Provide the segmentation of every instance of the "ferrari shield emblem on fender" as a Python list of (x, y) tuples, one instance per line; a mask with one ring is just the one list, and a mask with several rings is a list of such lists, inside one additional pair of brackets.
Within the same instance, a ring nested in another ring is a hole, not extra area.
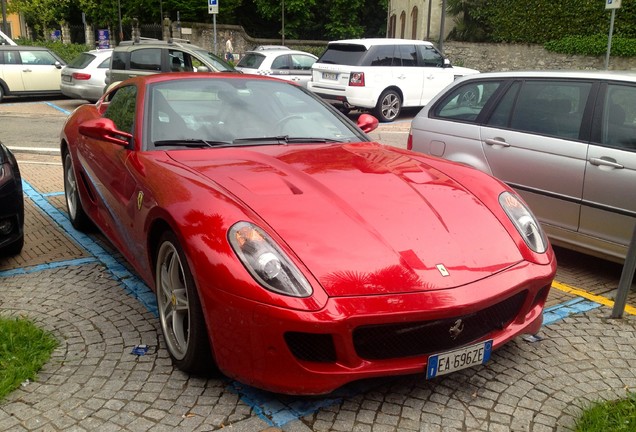
[(443, 277), (449, 276), (450, 274), (443, 264), (437, 264), (436, 266), (438, 270)]
[(141, 210), (144, 195), (142, 191), (139, 191), (138, 193), (137, 202), (137, 206), (138, 210)]

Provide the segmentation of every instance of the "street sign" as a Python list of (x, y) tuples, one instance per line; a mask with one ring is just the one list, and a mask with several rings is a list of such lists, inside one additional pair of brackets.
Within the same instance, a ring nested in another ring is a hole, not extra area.
[[(606, 4), (605, 8), (608, 9), (617, 9), (621, 7), (621, 0), (606, 0)], [(210, 1), (212, 0), (208, 0)]]
[[(218, 0), (208, 0), (208, 6), (209, 14), (218, 14), (219, 7), (218, 4)], [(610, 1), (612, 0), (608, 0), (606, 1)], [(613, 0), (616, 1), (618, 0)]]

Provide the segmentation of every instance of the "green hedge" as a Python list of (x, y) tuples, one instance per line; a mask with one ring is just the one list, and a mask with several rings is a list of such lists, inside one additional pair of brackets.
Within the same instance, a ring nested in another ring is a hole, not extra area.
[[(610, 11), (606, 10), (604, 0), (490, 0), (486, 1), (466, 0), (453, 0), (466, 2), (471, 6), (464, 9), (472, 20), (478, 22), (485, 33), (489, 42), (536, 43), (540, 44), (570, 36), (608, 35), (610, 22)], [(625, 38), (636, 38), (636, 0), (623, 0), (621, 8), (615, 12), (614, 34)]]
[[(549, 51), (568, 54), (599, 56), (606, 54), (608, 39), (608, 35), (596, 35), (592, 36), (571, 36), (548, 42), (543, 46)], [(636, 38), (626, 38), (618, 36), (612, 36), (611, 56), (630, 57), (636, 56)]]
[(83, 44), (67, 44), (57, 41), (36, 41), (25, 39), (17, 39), (16, 41), (19, 45), (42, 46), (47, 48), (54, 52), (63, 59), (67, 63), (76, 57), (81, 53), (89, 50), (89, 47)]

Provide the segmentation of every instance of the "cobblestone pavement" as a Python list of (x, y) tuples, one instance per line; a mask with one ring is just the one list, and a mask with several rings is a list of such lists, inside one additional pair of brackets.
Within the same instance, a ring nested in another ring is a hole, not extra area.
[[(518, 338), (496, 352), (489, 363), (428, 381), (422, 375), (364, 381), (349, 385), (328, 396), (305, 398), (281, 396), (250, 388), (221, 376), (192, 377), (173, 368), (163, 343), (149, 290), (135, 282), (135, 277), (99, 235), (83, 236), (73, 231), (65, 217), (61, 165), (56, 157), (17, 153), (26, 184), (26, 246), (20, 257), (0, 258), (0, 316), (26, 316), (54, 334), (60, 344), (36, 381), (25, 383), (0, 403), (0, 431), (210, 431), (214, 430), (251, 431), (530, 431), (568, 430), (583, 408), (592, 401), (620, 398), (636, 387), (636, 321), (630, 309), (623, 319), (607, 319), (612, 309), (588, 298), (613, 298), (621, 271), (620, 266), (559, 249), (558, 287), (552, 290), (539, 340)], [(134, 355), (131, 350), (140, 343), (150, 348), (145, 355)], [(631, 290), (628, 303), (632, 309), (636, 304), (636, 294)]]

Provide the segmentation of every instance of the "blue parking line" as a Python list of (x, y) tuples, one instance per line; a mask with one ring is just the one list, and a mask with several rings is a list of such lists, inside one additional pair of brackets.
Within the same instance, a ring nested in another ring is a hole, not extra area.
[(50, 217), (72, 238), (82, 247), (103, 264), (110, 272), (113, 276), (123, 284), (127, 292), (137, 299), (151, 312), (158, 317), (158, 312), (155, 295), (137, 276), (133, 274), (124, 266), (117, 261), (114, 257), (88, 236), (74, 229), (68, 218), (52, 205), (48, 201), (45, 197), (34, 189), (27, 181), (23, 179), (23, 187), (25, 195), (29, 197), (34, 203), (38, 207), (46, 214)]
[(97, 259), (93, 257), (89, 257), (87, 258), (83, 258), (49, 263), (33, 266), (3, 271), (0, 271), (0, 277), (8, 277), (17, 275), (21, 275), (39, 272), (41, 271), (59, 268), (63, 267), (76, 266), (97, 262)]
[(71, 112), (54, 104), (55, 103), (47, 102), (43, 102), (47, 105), (50, 106), (55, 109), (67, 115), (71, 114)]
[[(129, 271), (108, 252), (88, 236), (75, 230), (66, 215), (49, 203), (46, 198), (64, 193), (41, 194), (23, 179), (24, 192), (41, 210), (55, 221), (61, 228), (93, 257), (48, 264), (21, 269), (0, 272), (0, 277), (34, 272), (63, 266), (78, 265), (100, 261), (116, 279), (120, 281), (126, 291), (141, 302), (149, 311), (158, 316), (156, 301), (154, 294), (141, 279)], [(289, 423), (316, 412), (323, 408), (342, 402), (343, 398), (364, 392), (364, 388), (353, 384), (324, 398), (307, 400), (303, 398), (272, 394), (240, 383), (232, 380), (225, 388), (239, 395), (241, 400), (252, 409), (264, 421), (272, 426), (280, 428)], [(601, 306), (597, 303), (578, 297), (567, 302), (545, 309), (543, 325), (549, 325), (568, 316), (585, 312)]]
[(544, 309), (543, 316), (543, 326), (548, 325), (572, 315), (579, 314), (602, 306), (601, 304), (587, 300), (581, 297), (577, 297), (569, 301)]

